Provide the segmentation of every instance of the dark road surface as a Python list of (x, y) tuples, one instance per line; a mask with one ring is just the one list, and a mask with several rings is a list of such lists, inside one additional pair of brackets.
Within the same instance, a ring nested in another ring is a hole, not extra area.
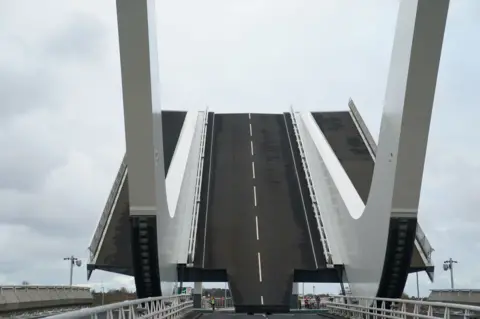
[[(274, 306), (289, 309), (292, 290), (294, 268), (314, 270), (317, 266), (313, 253), (311, 236), (315, 236), (314, 241), (320, 243), (308, 193), (304, 194), (303, 200), (301, 189), (305, 191), (305, 175), (302, 170), (297, 173), (293, 155), (297, 150), (296, 140), (288, 134), (291, 129), (290, 119), (283, 115), (267, 114), (215, 114), (214, 125), (212, 159), (210, 176), (209, 203), (206, 217), (207, 223), (205, 261), (205, 268), (216, 269), (226, 269), (235, 306)], [(318, 264), (325, 266), (320, 244), (315, 246)]]
[(220, 269), (227, 269), (231, 290), (236, 304), (245, 305), (260, 304), (261, 296), (258, 267), (257, 248), (255, 233), (255, 220), (252, 173), (248, 114), (235, 115), (229, 114), (217, 114), (215, 117), (211, 174), (210, 178), (209, 205), (206, 216), (207, 222), (207, 227), (205, 261), (205, 268)]
[(217, 312), (209, 314), (203, 314), (197, 319), (243, 319), (254, 318), (277, 319), (284, 319), (288, 318), (303, 319), (338, 319), (342, 317), (340, 317), (329, 314), (324, 315), (320, 313), (318, 314), (310, 313), (300, 314), (296, 313), (278, 314), (264, 315), (266, 314), (258, 314), (250, 315), (239, 313), (234, 313)]
[(299, 180), (305, 180), (303, 172), (298, 172), (298, 176), (294, 165), (292, 149), (290, 143), (296, 148), (295, 140), (291, 140), (288, 135), (284, 115), (273, 115), (251, 114), (252, 138), (254, 147), (255, 183), (257, 191), (257, 201), (256, 214), (258, 218), (259, 237), (258, 244), (263, 270), (263, 281), (261, 289), (264, 295), (264, 303), (268, 305), (289, 304), (292, 292), (293, 276), (293, 268), (308, 269), (315, 269), (316, 265), (312, 250), (312, 243), (307, 226), (304, 204), (311, 209), (311, 202), (303, 202), (299, 186)]

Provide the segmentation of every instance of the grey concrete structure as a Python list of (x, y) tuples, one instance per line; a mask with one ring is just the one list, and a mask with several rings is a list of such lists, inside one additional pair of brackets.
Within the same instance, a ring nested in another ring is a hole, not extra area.
[[(400, 7), (378, 147), (374, 143), (356, 108), (350, 105), (350, 112), (323, 113), (295, 112), (280, 114), (240, 114), (230, 115), (191, 111), (186, 113), (174, 133), (159, 106), (159, 76), (157, 62), (153, 0), (117, 0), (127, 155), (116, 182), (111, 208), (106, 211), (91, 247), (93, 261), (89, 269), (99, 268), (135, 275), (138, 297), (173, 294), (176, 281), (229, 281), (237, 310), (263, 306), (275, 311), (288, 311), (294, 282), (348, 282), (353, 295), (400, 297), (408, 274), (412, 270), (427, 270), (432, 274), (429, 243), (417, 223), (419, 196), (438, 68), (449, 0), (402, 0)], [(117, 247), (125, 248), (127, 241), (131, 244), (130, 260)], [(129, 241), (115, 236), (129, 234)], [(122, 213), (114, 217), (117, 205)]]
[(443, 302), (448, 303), (457, 303), (462, 304), (480, 306), (480, 289), (434, 289), (436, 290), (431, 290), (430, 294), (427, 301)]
[(93, 297), (89, 288), (81, 287), (59, 286), (0, 286), (0, 316), (18, 312), (44, 309), (63, 308), (73, 306), (87, 306), (93, 304)]

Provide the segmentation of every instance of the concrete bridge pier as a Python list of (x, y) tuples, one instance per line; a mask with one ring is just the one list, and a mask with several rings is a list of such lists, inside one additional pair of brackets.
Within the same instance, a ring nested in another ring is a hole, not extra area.
[(291, 300), (291, 304), (290, 308), (293, 309), (298, 309), (299, 307), (298, 299), (299, 295), (299, 284), (294, 282), (293, 285)]
[(194, 285), (193, 302), (194, 302), (193, 307), (196, 308), (201, 308), (202, 304), (202, 282), (195, 282)]

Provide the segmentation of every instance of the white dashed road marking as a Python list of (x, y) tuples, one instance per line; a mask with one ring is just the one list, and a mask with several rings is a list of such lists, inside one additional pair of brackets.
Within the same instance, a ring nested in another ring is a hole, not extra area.
[(259, 281), (262, 282), (262, 276), (261, 263), (261, 259), (260, 252), (258, 252), (258, 260), (259, 276)]
[[(262, 280), (262, 276), (261, 257), (260, 252), (257, 253), (258, 263), (258, 269), (259, 281), (261, 284)], [(256, 239), (259, 240), (259, 230), (258, 221), (258, 217), (256, 214), (255, 219)], [(254, 206), (255, 208), (257, 205), (257, 200), (256, 187), (254, 184), (253, 188)], [(255, 181), (255, 165), (253, 160), (252, 163), (252, 177)], [(251, 151), (251, 155), (254, 156), (253, 142), (252, 138), (250, 141)], [(253, 124), (249, 123), (249, 131), (251, 139), (253, 135), (252, 130), (252, 125)], [(262, 305), (264, 304), (263, 295), (262, 296), (261, 294), (260, 299)], [(251, 115), (249, 112), (248, 117), (249, 115), (249, 120), (251, 119)]]

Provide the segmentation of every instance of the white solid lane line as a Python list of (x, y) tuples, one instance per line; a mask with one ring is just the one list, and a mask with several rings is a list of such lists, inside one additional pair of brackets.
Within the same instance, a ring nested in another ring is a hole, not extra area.
[(259, 276), (259, 281), (262, 282), (262, 276), (261, 263), (261, 259), (259, 251), (257, 254), (258, 254), (258, 260)]
[(252, 136), (252, 126), (250, 122), (249, 124), (250, 136)]
[(254, 180), (255, 178), (255, 166), (253, 160), (252, 162), (252, 174)]
[(254, 199), (254, 205), (256, 208), (257, 204), (257, 200), (256, 191), (256, 186), (253, 186), (253, 191), (254, 195), (253, 193)]
[(261, 305), (265, 304), (264, 303), (263, 298), (263, 294), (261, 297)]
[(251, 155), (253, 156), (254, 155), (253, 146), (253, 141), (249, 141), (251, 142)]
[(258, 220), (258, 216), (255, 216), (256, 228), (256, 239), (259, 240), (259, 233)]

